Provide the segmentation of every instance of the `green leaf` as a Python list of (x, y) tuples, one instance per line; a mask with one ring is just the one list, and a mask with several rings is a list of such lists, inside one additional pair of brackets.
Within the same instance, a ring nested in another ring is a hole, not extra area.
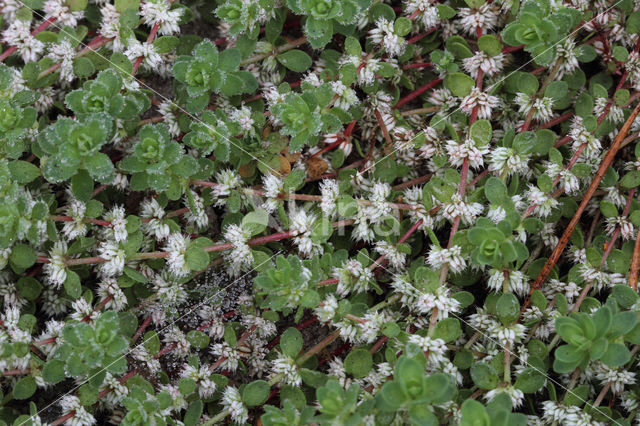
[(288, 327), (282, 335), (280, 341), (280, 347), (283, 353), (288, 356), (292, 358), (296, 358), (302, 348), (303, 344), (303, 340), (302, 335), (298, 329), (292, 327)]
[(621, 307), (627, 309), (634, 305), (639, 297), (637, 293), (627, 285), (623, 284), (619, 284), (612, 287), (611, 295)]
[(488, 34), (481, 36), (478, 40), (478, 48), (486, 53), (490, 56), (495, 56), (499, 55), (502, 51), (502, 45), (498, 38), (495, 35)]
[(300, 189), (305, 182), (305, 178), (306, 174), (304, 170), (300, 169), (295, 169), (290, 172), (286, 177), (283, 182), (283, 187), (284, 191), (287, 191)]
[[(80, 78), (87, 78), (94, 74), (96, 70), (94, 65), (92, 61), (85, 57), (79, 57), (74, 60), (73, 65), (73, 70), (75, 75)], [(85, 2), (88, 0), (84, 0)]]
[(90, 200), (92, 195), (94, 182), (92, 178), (89, 176), (88, 172), (84, 170), (80, 170), (77, 174), (72, 177), (71, 182), (71, 189), (75, 197), (82, 202), (86, 202)]
[(42, 370), (42, 377), (45, 382), (50, 383), (58, 383), (66, 378), (64, 367), (64, 362), (59, 359), (52, 359), (45, 364)]
[(266, 381), (262, 380), (257, 380), (252, 382), (245, 386), (242, 393), (242, 401), (247, 407), (251, 407), (258, 406), (264, 404), (269, 396), (270, 390), (270, 386)]
[(631, 354), (627, 347), (623, 343), (614, 342), (609, 344), (607, 350), (601, 358), (600, 356), (600, 361), (606, 365), (612, 368), (619, 367), (627, 363), (631, 358)]
[(398, 17), (394, 23), (394, 33), (398, 36), (403, 37), (410, 33), (412, 26), (411, 20), (405, 17)]
[(337, 206), (338, 212), (340, 216), (349, 217), (354, 215), (357, 213), (358, 209), (356, 200), (352, 197), (348, 195), (343, 195), (338, 198), (337, 202)]
[(32, 277), (25, 276), (18, 279), (16, 284), (19, 295), (24, 298), (31, 301), (36, 299), (42, 291), (43, 287), (38, 280)]
[(468, 96), (475, 84), (474, 79), (464, 73), (456, 72), (447, 75), (444, 80), (444, 84), (451, 92), (455, 96), (459, 97), (463, 97)]
[(210, 260), (208, 253), (202, 248), (192, 245), (185, 251), (185, 260), (188, 267), (192, 270), (197, 271), (201, 271), (207, 268), (209, 264)]
[(621, 186), (625, 188), (633, 188), (639, 185), (640, 185), (640, 171), (636, 170), (632, 170), (624, 175), (620, 181)]
[(631, 34), (636, 34), (640, 32), (640, 11), (635, 11), (628, 16), (626, 20), (626, 30)]
[(505, 325), (509, 324), (516, 320), (519, 316), (520, 312), (520, 305), (516, 296), (510, 293), (505, 293), (501, 295), (496, 304), (496, 311), (499, 318)]
[(257, 235), (263, 232), (266, 228), (268, 224), (269, 216), (267, 212), (263, 209), (256, 209), (243, 217), (241, 226), (244, 230), (249, 231), (252, 236)]
[(373, 365), (373, 361), (371, 353), (367, 349), (361, 348), (356, 348), (349, 353), (345, 359), (344, 362), (345, 371), (356, 378), (362, 378), (369, 374)]
[(277, 56), (277, 60), (284, 66), (288, 69), (295, 72), (303, 72), (310, 68), (312, 64), (312, 60), (310, 56), (304, 52), (300, 50), (291, 50), (280, 54)]
[(11, 173), (12, 178), (16, 180), (19, 184), (26, 184), (32, 181), (41, 175), (39, 168), (32, 164), (26, 161), (17, 160), (9, 162), (8, 166)]
[(190, 404), (187, 410), (184, 415), (183, 422), (185, 426), (196, 426), (201, 418), (203, 411), (203, 402), (200, 400), (196, 400)]
[(28, 268), (34, 264), (37, 259), (37, 255), (34, 249), (30, 246), (23, 244), (19, 244), (14, 246), (9, 257), (10, 261), (14, 264), (19, 268), (24, 269)]
[(482, 119), (478, 120), (472, 124), (469, 131), (471, 139), (475, 141), (478, 146), (483, 146), (487, 144), (491, 141), (492, 135), (492, 128), (491, 123), (487, 120)]
[(153, 43), (154, 47), (157, 52), (161, 54), (168, 53), (175, 49), (179, 43), (179, 39), (174, 36), (161, 36), (156, 39)]
[(480, 388), (489, 390), (493, 389), (498, 385), (499, 381), (498, 377), (487, 364), (483, 363), (477, 363), (472, 366), (470, 370), (471, 377), (474, 383)]
[(441, 339), (448, 343), (456, 340), (462, 333), (459, 320), (453, 317), (449, 317), (438, 321), (434, 330), (433, 337)]
[(37, 388), (36, 382), (34, 377), (24, 377), (17, 381), (13, 388), (13, 395), (15, 399), (22, 400), (30, 398), (35, 392)]
[(604, 200), (600, 202), (600, 209), (602, 214), (606, 217), (616, 217), (618, 216), (618, 212), (617, 208), (612, 202), (605, 200)]
[(115, 5), (116, 9), (118, 12), (122, 12), (127, 9), (133, 9), (137, 10), (139, 8), (140, 0), (115, 0)]
[(181, 393), (186, 396), (191, 394), (196, 390), (197, 386), (197, 385), (196, 381), (190, 378), (186, 377), (185, 378), (181, 378), (178, 383), (178, 387)]
[(81, 288), (80, 279), (77, 273), (73, 271), (68, 270), (66, 278), (63, 285), (66, 293), (75, 300), (81, 295)]
[(485, 188), (484, 189), (485, 195), (490, 202), (494, 204), (501, 205), (508, 197), (508, 193), (506, 185), (497, 177), (490, 177), (485, 184)]
[(484, 406), (478, 401), (471, 399), (466, 399), (461, 407), (461, 419), (460, 426), (491, 426), (491, 422)]
[(218, 64), (219, 68), (225, 71), (235, 71), (240, 64), (242, 56), (240, 50), (233, 48), (222, 50), (219, 55), (219, 60)]
[(514, 387), (521, 390), (525, 393), (534, 393), (541, 389), (544, 385), (546, 380), (545, 376), (535, 369), (530, 367), (522, 371), (518, 376), (514, 385)]

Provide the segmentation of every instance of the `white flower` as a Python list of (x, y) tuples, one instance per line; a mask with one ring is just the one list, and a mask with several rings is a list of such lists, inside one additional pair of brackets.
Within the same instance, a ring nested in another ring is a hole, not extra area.
[(340, 80), (335, 80), (337, 81), (330, 82), (331, 87), (334, 93), (334, 94), (338, 95), (338, 99), (334, 102), (334, 106), (340, 108), (347, 110), (360, 102), (355, 91), (349, 87), (345, 86)]
[(123, 206), (116, 206), (111, 210), (105, 214), (105, 220), (110, 221), (112, 226), (106, 228), (106, 230), (111, 231), (112, 238), (117, 242), (123, 242), (127, 240), (128, 234), (126, 227), (127, 221), (125, 215), (126, 214)]
[(308, 256), (322, 254), (323, 250), (322, 246), (312, 240), (311, 235), (318, 217), (314, 213), (309, 213), (303, 209), (298, 210), (294, 210), (289, 212), (290, 220), (290, 232), (294, 235), (293, 240), (302, 255)]
[(229, 120), (230, 120), (238, 124), (243, 132), (249, 135), (255, 134), (255, 130), (253, 126), (254, 122), (253, 118), (251, 116), (252, 110), (247, 107), (243, 105), (240, 109), (233, 109), (229, 114)]
[(461, 255), (461, 247), (457, 245), (454, 245), (449, 248), (443, 248), (432, 245), (429, 253), (427, 257), (427, 261), (432, 268), (437, 269), (441, 269), (445, 264), (449, 264), (451, 271), (455, 273), (461, 273), (466, 267), (466, 261)]
[(181, 372), (181, 377), (185, 378), (189, 378), (197, 382), (198, 386), (198, 391), (201, 398), (206, 398), (211, 396), (216, 391), (216, 384), (211, 378), (211, 372), (208, 364), (204, 364), (197, 368), (188, 364), (184, 364), (182, 374)]
[(179, 25), (183, 10), (180, 8), (171, 9), (171, 2), (164, 0), (148, 0), (141, 4), (141, 15), (144, 23), (150, 27), (154, 27), (156, 24), (159, 25), (158, 29), (158, 33), (165, 35), (172, 35), (180, 32), (180, 28)]
[(176, 137), (180, 134), (180, 130), (176, 114), (178, 106), (169, 100), (164, 100), (157, 107), (158, 111), (163, 118), (163, 123), (167, 125), (169, 132), (172, 136)]
[(430, 0), (411, 0), (405, 3), (405, 13), (412, 17), (416, 12), (420, 12), (416, 19), (427, 29), (434, 27), (440, 20), (438, 9), (435, 5), (432, 5)]
[(214, 186), (212, 190), (213, 195), (217, 198), (216, 205), (220, 206), (224, 205), (226, 201), (222, 198), (229, 196), (232, 190), (233, 190), (241, 186), (242, 180), (237, 171), (229, 169), (222, 170), (216, 174), (217, 185)]
[(128, 302), (126, 297), (115, 278), (108, 278), (100, 282), (98, 289), (98, 294), (103, 302), (108, 297), (112, 298), (105, 304), (105, 309), (111, 309), (115, 311), (122, 311), (126, 306)]
[(536, 215), (543, 217), (545, 217), (552, 213), (550, 211), (558, 205), (558, 201), (552, 197), (549, 197), (536, 186), (530, 184), (528, 189), (525, 193), (525, 197), (531, 201), (531, 205), (535, 206), (534, 210), (533, 210)]
[(475, 76), (480, 68), (486, 76), (491, 76), (501, 72), (503, 68), (504, 56), (502, 53), (495, 56), (489, 56), (485, 51), (478, 50), (473, 56), (463, 59), (463, 67), (470, 75)]
[(556, 79), (560, 79), (566, 74), (570, 74), (579, 67), (575, 43), (571, 37), (567, 37), (560, 43), (556, 44), (556, 64), (558, 60), (560, 64), (557, 72)]
[(603, 384), (611, 383), (611, 390), (613, 394), (620, 395), (623, 391), (625, 386), (630, 385), (634, 385), (636, 382), (636, 373), (624, 370), (623, 368), (613, 369), (599, 362), (596, 366), (597, 370), (596, 376)]
[(401, 268), (404, 264), (406, 260), (406, 253), (399, 251), (395, 245), (383, 240), (384, 241), (377, 241), (375, 249), (378, 252), (388, 260), (392, 267), (397, 268)]
[(124, 48), (120, 35), (120, 13), (116, 10), (115, 5), (108, 3), (101, 6), (100, 12), (102, 16), (101, 25), (99, 30), (99, 34), (106, 38), (113, 39), (112, 43), (112, 47), (114, 51), (120, 52)]
[(153, 70), (159, 67), (163, 60), (161, 55), (157, 52), (154, 44), (152, 43), (141, 42), (131, 36), (126, 43), (127, 47), (124, 52), (128, 59), (135, 62), (140, 57), (144, 58), (142, 63), (148, 68)]
[(374, 275), (370, 268), (364, 266), (356, 259), (349, 259), (339, 268), (333, 268), (332, 276), (338, 279), (338, 285), (336, 290), (339, 295), (345, 296), (351, 292), (361, 293), (367, 291), (374, 282)]
[(445, 203), (441, 212), (442, 216), (451, 221), (453, 221), (456, 217), (460, 217), (462, 222), (465, 224), (470, 224), (474, 223), (476, 217), (482, 213), (484, 207), (479, 203), (468, 203), (463, 200), (459, 193), (455, 192), (451, 199), (450, 203)]
[(618, 106), (614, 102), (609, 103), (608, 99), (599, 97), (595, 100), (593, 112), (596, 117), (600, 117), (605, 114), (606, 109), (609, 104), (609, 109), (606, 118), (609, 121), (616, 124), (624, 121), (624, 111)]
[(336, 181), (331, 179), (324, 179), (320, 184), (320, 189), (322, 197), (320, 206), (322, 211), (325, 215), (329, 217), (333, 217), (337, 215), (337, 199), (340, 194), (338, 185)]
[(72, 395), (66, 394), (60, 400), (60, 405), (64, 413), (74, 412), (71, 422), (72, 425), (77, 426), (83, 425), (83, 426), (96, 424), (96, 420), (84, 407), (78, 397)]
[(470, 115), (472, 113), (473, 109), (477, 107), (477, 118), (482, 119), (491, 119), (492, 109), (498, 107), (500, 103), (500, 99), (480, 90), (476, 87), (473, 87), (470, 94), (464, 97), (460, 105), (460, 109), (464, 112)]
[(519, 408), (522, 404), (524, 400), (524, 393), (520, 390), (511, 385), (506, 385), (504, 386), (499, 386), (493, 389), (486, 393), (484, 397), (487, 401), (491, 401), (498, 395), (502, 393), (506, 393), (511, 399), (513, 406), (515, 409)]
[(47, 56), (57, 62), (61, 62), (60, 71), (60, 79), (67, 82), (71, 82), (75, 77), (73, 69), (73, 64), (76, 54), (75, 48), (71, 44), (69, 40), (64, 39), (59, 43), (52, 44), (49, 49)]
[(495, 322), (488, 330), (492, 338), (497, 340), (503, 346), (508, 346), (513, 347), (513, 343), (520, 342), (524, 338), (526, 327), (521, 324), (515, 323), (508, 325), (504, 325), (501, 323)]
[(542, 401), (543, 414), (542, 418), (546, 423), (544, 424), (551, 424), (555, 423), (560, 424), (577, 424), (579, 419), (577, 413), (580, 407), (574, 406), (565, 406), (552, 400)]
[(169, 226), (162, 220), (165, 215), (165, 211), (158, 203), (155, 198), (144, 199), (141, 205), (141, 211), (140, 215), (143, 220), (142, 229), (145, 234), (154, 236), (159, 241), (163, 240), (169, 236), (170, 232)]
[(515, 152), (512, 148), (502, 147), (497, 147), (490, 153), (490, 159), (489, 170), (494, 171), (502, 172), (506, 170), (507, 172), (507, 176), (511, 176), (514, 173), (521, 175), (526, 175), (529, 171), (528, 162), (531, 156), (527, 155), (521, 155)]
[(44, 264), (43, 269), (47, 277), (47, 282), (57, 289), (61, 287), (67, 277), (65, 260), (68, 249), (67, 243), (63, 240), (55, 242), (49, 255), (50, 262)]
[(547, 97), (543, 97), (541, 98), (523, 93), (518, 93), (514, 101), (519, 107), (519, 112), (524, 115), (528, 115), (533, 108), (532, 118), (539, 122), (545, 122), (549, 120), (553, 117), (553, 110), (552, 110), (554, 101), (553, 98)]
[(575, 152), (579, 150), (584, 144), (585, 146), (581, 155), (583, 155), (587, 158), (597, 158), (599, 155), (602, 148), (599, 140), (590, 132), (584, 127), (582, 118), (578, 116), (574, 116), (569, 133), (572, 139), (572, 150)]
[(624, 240), (628, 240), (635, 237), (636, 233), (633, 224), (629, 221), (627, 217), (623, 216), (616, 217), (612, 217), (606, 218), (606, 224), (605, 228), (608, 235), (612, 235), (616, 228), (619, 227), (621, 232), (620, 236), (621, 235)]
[(126, 258), (126, 254), (124, 250), (117, 241), (108, 240), (101, 243), (98, 249), (99, 256), (107, 260), (99, 266), (101, 271), (106, 277), (112, 277), (121, 275), (124, 268)]
[(186, 263), (185, 256), (186, 251), (190, 242), (190, 238), (186, 237), (179, 233), (173, 233), (168, 236), (166, 247), (164, 247), (164, 251), (168, 252), (167, 261), (167, 265), (171, 273), (178, 277), (186, 276), (190, 273), (190, 269)]
[(150, 370), (150, 372), (155, 374), (161, 370), (161, 366), (159, 360), (153, 355), (147, 351), (144, 345), (140, 344), (133, 347), (129, 353), (134, 359), (143, 362), (146, 367)]
[(393, 22), (391, 22), (382, 17), (379, 17), (376, 22), (376, 26), (368, 32), (368, 36), (371, 42), (376, 45), (382, 45), (383, 49), (391, 56), (401, 56), (405, 51), (407, 44), (406, 40), (402, 37), (396, 35)]
[(166, 311), (170, 307), (176, 306), (185, 302), (188, 298), (185, 288), (181, 285), (180, 281), (173, 278), (168, 273), (163, 271), (161, 274), (156, 274), (152, 279), (153, 289), (159, 302)]
[(189, 212), (185, 213), (185, 218), (189, 224), (195, 224), (197, 228), (202, 229), (207, 227), (209, 223), (209, 218), (206, 213), (204, 203), (202, 197), (193, 191), (189, 191), (189, 196), (185, 195), (185, 203), (189, 208)]
[(211, 348), (211, 353), (216, 356), (225, 360), (220, 364), (220, 369), (226, 369), (231, 371), (235, 371), (238, 367), (238, 363), (240, 359), (240, 354), (235, 347), (231, 347), (226, 341), (222, 341), (224, 342), (213, 344)]
[(240, 424), (244, 424), (248, 419), (248, 411), (242, 402), (242, 398), (239, 392), (236, 388), (232, 386), (228, 386), (225, 390), (222, 399), (222, 404), (229, 412), (232, 420), (236, 423)]
[(378, 59), (372, 58), (368, 58), (364, 66), (357, 68), (358, 72), (358, 83), (361, 85), (371, 85), (376, 79), (376, 73), (381, 66)]
[(433, 338), (426, 336), (421, 336), (417, 334), (414, 334), (409, 337), (409, 342), (417, 345), (421, 348), (423, 352), (429, 352), (429, 360), (432, 361), (433, 356), (437, 362), (442, 361), (447, 351), (446, 343), (444, 340), (437, 338)]
[(374, 312), (367, 312), (363, 318), (364, 322), (362, 323), (358, 323), (361, 332), (359, 338), (361, 342), (368, 344), (373, 343), (377, 338), (380, 333), (381, 328), (390, 321), (389, 315), (383, 312)]
[(84, 11), (73, 11), (61, 0), (47, 0), (44, 4), (43, 8), (48, 18), (56, 18), (55, 22), (56, 26), (67, 26), (76, 27), (78, 20), (81, 20), (84, 16)]
[(338, 306), (338, 302), (334, 294), (329, 294), (326, 298), (315, 310), (315, 314), (321, 322), (327, 322), (331, 320), (335, 316)]
[(62, 231), (69, 240), (71, 240), (85, 235), (87, 231), (87, 227), (83, 220), (86, 210), (86, 205), (82, 202), (76, 199), (72, 199), (69, 203), (69, 206), (66, 211), (67, 215), (74, 219), (71, 221), (67, 221), (64, 223)]
[(283, 191), (283, 185), (284, 183), (282, 179), (270, 173), (268, 173), (263, 176), (263, 188), (265, 195), (267, 199), (261, 206), (270, 213), (274, 211), (278, 207), (279, 196)]
[(293, 386), (299, 387), (302, 383), (302, 379), (299, 372), (296, 360), (284, 354), (279, 354), (277, 358), (272, 361), (271, 376), (272, 377), (282, 374), (284, 383)]
[(236, 224), (230, 224), (225, 230), (224, 234), (225, 240), (233, 244), (234, 248), (229, 252), (224, 254), (225, 259), (231, 263), (231, 270), (234, 275), (236, 275), (242, 270), (247, 268), (252, 264), (254, 259), (250, 249), (247, 243), (251, 236), (250, 232), (244, 229), (240, 226)]
[(483, 156), (488, 154), (489, 150), (488, 146), (477, 147), (476, 142), (472, 139), (468, 138), (461, 143), (451, 140), (447, 141), (446, 150), (452, 165), (457, 167), (462, 166), (464, 159), (468, 158), (469, 166), (475, 169), (481, 168), (484, 164)]
[(492, 269), (490, 272), (490, 276), (487, 282), (487, 287), (496, 292), (504, 290), (505, 280), (507, 281), (507, 290), (521, 296), (525, 296), (529, 290), (529, 285), (527, 277), (522, 272), (517, 270), (507, 271)]
[(404, 298), (403, 303), (409, 305), (410, 308), (423, 315), (430, 315), (433, 309), (438, 309), (437, 319), (447, 318), (449, 314), (458, 312), (460, 308), (460, 302), (456, 299), (450, 296), (450, 290), (445, 286), (440, 286), (433, 292), (422, 292), (415, 290), (404, 289), (409, 297)]

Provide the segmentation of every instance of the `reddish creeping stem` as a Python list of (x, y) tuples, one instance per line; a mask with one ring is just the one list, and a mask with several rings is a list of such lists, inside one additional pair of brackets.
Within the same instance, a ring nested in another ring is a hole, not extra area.
[[(640, 104), (638, 104), (624, 124), (604, 158), (577, 210), (565, 230), (557, 245), (543, 267), (535, 281), (532, 285), (529, 292), (529, 296), (545, 282), (553, 267), (557, 262), (568, 242), (587, 205), (596, 191), (603, 177), (605, 172), (611, 164), (617, 153), (622, 142), (628, 133), (632, 124), (640, 111)], [(530, 304), (530, 297), (527, 297), (522, 309), (526, 309)]]

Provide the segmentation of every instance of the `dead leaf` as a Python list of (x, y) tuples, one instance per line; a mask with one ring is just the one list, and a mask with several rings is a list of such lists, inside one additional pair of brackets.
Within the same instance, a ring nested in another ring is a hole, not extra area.
[(291, 171), (291, 164), (285, 156), (279, 154), (278, 159), (280, 162), (280, 170), (282, 174), (286, 175), (290, 173)]
[(326, 161), (321, 158), (317, 157), (313, 157), (308, 159), (306, 163), (308, 173), (311, 178), (315, 179), (319, 177), (327, 171), (329, 166)]
[(288, 151), (288, 147), (282, 151), (282, 155), (292, 164), (296, 162), (300, 159), (301, 155), (301, 153), (290, 154)]
[(239, 174), (244, 178), (248, 178), (254, 175), (255, 171), (255, 167), (253, 164), (249, 163), (250, 164), (243, 165), (239, 167)]

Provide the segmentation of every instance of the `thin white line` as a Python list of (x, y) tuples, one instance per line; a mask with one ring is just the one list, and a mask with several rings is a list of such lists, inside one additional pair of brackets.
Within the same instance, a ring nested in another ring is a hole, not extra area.
[[(201, 306), (211, 301), (222, 292), (226, 290), (234, 284), (251, 274), (257, 269), (269, 262), (271, 262), (274, 257), (281, 253), (281, 250), (275, 253), (268, 259), (255, 266), (243, 275), (234, 280), (211, 296), (200, 302), (194, 306), (191, 306), (189, 310), (162, 328), (156, 331), (160, 333), (176, 323), (178, 321), (194, 311)], [(130, 354), (133, 350), (151, 340), (154, 336), (150, 336), (149, 338), (132, 347), (125, 353), (120, 356), (110, 364), (104, 367), (99, 371), (86, 379), (69, 390), (50, 403), (33, 415), (27, 421), (34, 420), (36, 416), (56, 404), (65, 396), (73, 392), (93, 378), (98, 375), (123, 358)], [(20, 425), (26, 424), (26, 421), (25, 422)]]
[[(488, 93), (495, 87), (515, 73), (519, 71), (539, 57), (574, 35), (585, 27), (589, 23), (597, 18), (601, 15), (606, 13), (624, 0), (619, 0), (607, 9), (597, 14), (590, 20), (586, 22), (574, 31), (566, 36), (538, 55), (533, 57), (528, 61), (518, 68), (514, 70), (497, 82), (493, 84), (483, 91)], [(363, 170), (362, 174), (374, 167), (379, 163), (397, 152), (400, 150), (396, 148), (382, 158)], [(439, 118), (439, 122), (442, 122), (461, 109), (460, 106), (450, 112), (445, 116)], [(418, 134), (409, 140), (408, 144), (412, 142), (420, 135)]]

